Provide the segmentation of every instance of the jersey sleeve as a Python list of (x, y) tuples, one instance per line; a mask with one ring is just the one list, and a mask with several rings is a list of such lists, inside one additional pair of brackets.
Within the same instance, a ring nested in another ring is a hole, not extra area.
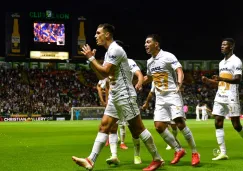
[(238, 75), (238, 74), (242, 75), (242, 61), (240, 59), (234, 64), (236, 65), (234, 73), (234, 75)]
[(107, 56), (106, 61), (108, 63), (110, 63), (117, 66), (121, 61), (123, 57), (121, 49), (117, 48), (113, 48), (111, 49), (110, 50), (108, 54), (107, 52)]
[(167, 61), (171, 66), (174, 70), (175, 70), (180, 67), (182, 67), (182, 66), (176, 57), (172, 54), (171, 53), (167, 59)]
[(137, 72), (135, 71), (140, 71), (140, 69), (137, 65), (135, 61), (131, 59), (129, 59), (129, 65), (130, 69), (132, 72), (133, 73)]

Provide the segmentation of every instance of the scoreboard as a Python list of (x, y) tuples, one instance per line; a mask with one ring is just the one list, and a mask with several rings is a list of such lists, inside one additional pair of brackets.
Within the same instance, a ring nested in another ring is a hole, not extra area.
[(70, 59), (74, 57), (79, 58), (84, 58), (80, 51), (82, 46), (86, 43), (85, 28), (85, 21), (86, 19), (82, 16), (76, 15), (72, 15), (66, 12), (60, 12), (48, 10), (44, 11), (15, 12), (6, 12), (6, 31), (5, 35), (6, 41), (5, 56), (7, 61), (13, 61), (38, 60), (52, 60), (57, 61), (62, 60), (66, 60)]

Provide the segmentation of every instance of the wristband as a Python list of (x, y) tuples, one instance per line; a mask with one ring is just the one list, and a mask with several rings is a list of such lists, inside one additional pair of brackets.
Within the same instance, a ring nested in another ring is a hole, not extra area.
[(93, 56), (87, 59), (90, 61), (91, 62), (96, 58)]

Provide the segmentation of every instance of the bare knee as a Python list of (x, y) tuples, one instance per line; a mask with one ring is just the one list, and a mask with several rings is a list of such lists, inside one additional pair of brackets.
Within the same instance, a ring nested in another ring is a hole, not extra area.
[(180, 129), (178, 130), (183, 130), (186, 126), (185, 119), (182, 117), (177, 117), (179, 118), (175, 118), (174, 120), (176, 124), (176, 126)]
[(105, 133), (107, 134), (111, 131), (112, 127), (116, 122), (118, 119), (116, 119), (106, 115), (103, 115), (99, 128), (99, 132)]
[(116, 134), (118, 129), (118, 124), (116, 123), (111, 127), (110, 132), (112, 134)]
[(128, 127), (132, 135), (132, 137), (137, 139), (138, 137), (139, 139), (139, 135), (145, 130), (145, 128), (140, 115), (138, 115), (132, 119), (127, 122), (129, 123)]
[(164, 131), (168, 126), (169, 125), (165, 122), (156, 121), (154, 122), (155, 130), (160, 134), (164, 132)]
[(224, 117), (222, 116), (215, 116), (215, 127), (216, 129), (220, 129), (223, 128), (224, 121)]
[(239, 117), (232, 117), (231, 120), (233, 126), (236, 131), (238, 132), (242, 131), (242, 125), (241, 125)]

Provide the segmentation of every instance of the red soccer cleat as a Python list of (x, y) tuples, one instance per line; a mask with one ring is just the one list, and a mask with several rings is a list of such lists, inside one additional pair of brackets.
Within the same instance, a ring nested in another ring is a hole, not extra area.
[(198, 153), (192, 153), (192, 166), (197, 166), (200, 162), (200, 154)]
[(124, 144), (120, 144), (120, 148), (125, 150), (129, 148)]
[(109, 146), (109, 139), (107, 139), (105, 146)]
[(164, 163), (164, 160), (160, 160), (162, 161), (152, 161), (149, 166), (143, 169), (143, 171), (154, 171), (160, 167), (164, 165), (165, 161)]
[(171, 164), (175, 164), (179, 162), (180, 160), (186, 153), (184, 149), (182, 149), (179, 151), (174, 153), (174, 158), (171, 162)]

